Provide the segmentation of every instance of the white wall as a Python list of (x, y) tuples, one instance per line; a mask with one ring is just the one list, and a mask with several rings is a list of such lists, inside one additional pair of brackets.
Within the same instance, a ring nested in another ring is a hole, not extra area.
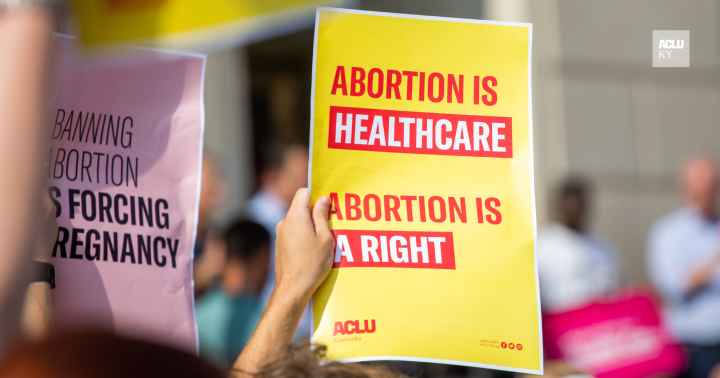
[[(546, 214), (544, 203), (551, 185), (566, 172), (581, 172), (595, 181), (597, 191), (595, 229), (598, 235), (613, 242), (620, 250), (627, 280), (637, 282), (646, 280), (644, 262), (646, 233), (653, 221), (680, 203), (675, 177), (683, 161), (701, 155), (720, 157), (718, 120), (720, 115), (720, 88), (718, 64), (720, 3), (713, 1), (646, 0), (642, 1), (605, 0), (597, 1), (547, 0), (543, 1), (509, 0), (487, 1), (487, 17), (534, 22), (534, 99), (536, 137), (538, 196), (541, 214)], [(652, 29), (691, 29), (691, 68), (651, 68)]]

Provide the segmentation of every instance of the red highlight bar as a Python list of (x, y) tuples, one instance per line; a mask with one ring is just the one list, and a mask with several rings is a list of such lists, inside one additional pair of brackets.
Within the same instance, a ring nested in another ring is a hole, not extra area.
[(513, 157), (512, 140), (512, 117), (503, 117), (400, 111), (330, 106), (328, 148), (387, 152), (507, 158)]
[(367, 230), (333, 230), (336, 241), (335, 257), (333, 267), (337, 268), (358, 267), (426, 268), (431, 269), (455, 269), (454, 245), (452, 232), (381, 231)]

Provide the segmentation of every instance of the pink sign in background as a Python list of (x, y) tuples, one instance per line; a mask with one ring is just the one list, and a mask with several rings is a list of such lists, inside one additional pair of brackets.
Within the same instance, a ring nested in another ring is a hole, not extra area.
[(57, 40), (57, 61), (54, 106), (49, 120), (52, 140), (48, 165), (52, 197), (59, 213), (57, 218), (60, 230), (51, 260), (56, 269), (56, 288), (54, 292), (54, 318), (57, 328), (102, 327), (123, 333), (157, 340), (189, 350), (196, 350), (196, 329), (193, 310), (192, 257), (196, 231), (202, 147), (204, 57), (140, 49), (128, 51), (122, 55), (88, 57), (75, 50), (73, 39), (59, 36)]
[(543, 315), (543, 334), (545, 341), (545, 351), (547, 359), (561, 359), (573, 366), (600, 378), (617, 378), (644, 377), (665, 374), (673, 374), (682, 371), (685, 363), (685, 356), (683, 350), (668, 333), (663, 325), (658, 305), (650, 293), (640, 290), (633, 290), (565, 312)]

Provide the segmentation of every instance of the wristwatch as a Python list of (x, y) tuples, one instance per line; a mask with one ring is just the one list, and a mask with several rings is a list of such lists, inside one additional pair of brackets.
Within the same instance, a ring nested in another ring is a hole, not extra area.
[(51, 289), (55, 289), (55, 270), (53, 264), (38, 261), (34, 261), (35, 267), (35, 277), (33, 278), (33, 282), (45, 282), (49, 284)]

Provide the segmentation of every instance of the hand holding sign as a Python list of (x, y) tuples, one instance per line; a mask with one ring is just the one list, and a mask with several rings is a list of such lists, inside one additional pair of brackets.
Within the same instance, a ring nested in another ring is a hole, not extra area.
[(286, 216), (277, 226), (276, 253), (276, 284), (271, 298), (253, 335), (234, 364), (234, 371), (243, 376), (253, 376), (270, 363), (277, 361), (288, 348), (304, 310), (312, 295), (327, 276), (331, 266), (333, 239), (328, 222), (330, 202), (327, 197), (320, 197), (311, 211), (309, 205), (309, 192), (307, 188), (301, 188), (296, 192)]
[(330, 204), (328, 197), (323, 197), (318, 200), (312, 210), (312, 216), (308, 210), (309, 202), (309, 191), (305, 188), (301, 188), (297, 192), (292, 202), (286, 218), (277, 225), (276, 258), (276, 283), (277, 291), (297, 296), (307, 301), (328, 274), (332, 263), (332, 248), (334, 244), (333, 237), (328, 224), (328, 219)]

